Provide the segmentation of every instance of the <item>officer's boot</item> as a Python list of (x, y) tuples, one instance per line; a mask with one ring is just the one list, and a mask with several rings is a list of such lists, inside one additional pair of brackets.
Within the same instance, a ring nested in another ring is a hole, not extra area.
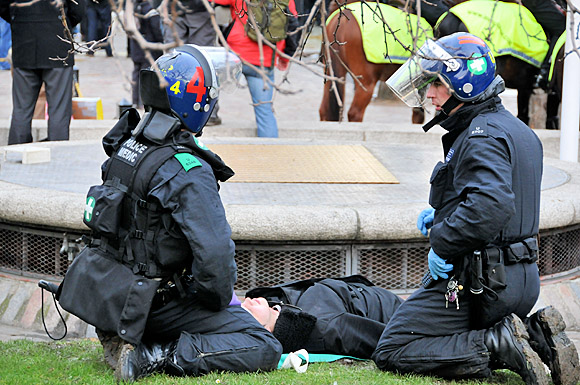
[(172, 375), (179, 376), (185, 375), (184, 369), (177, 364), (176, 359), (176, 352), (177, 342), (161, 344), (157, 343), (149, 344), (140, 343), (135, 349), (132, 345), (125, 345), (121, 352), (115, 372), (115, 377), (120, 381), (135, 381), (141, 378), (155, 373), (162, 372)]
[(531, 346), (538, 354), (544, 363), (549, 367), (554, 384), (559, 385), (574, 385), (580, 383), (580, 368), (577, 349), (564, 332), (566, 325), (561, 314), (554, 307), (550, 306), (537, 311), (525, 320), (526, 325), (530, 338), (529, 342)]
[(113, 369), (115, 370), (123, 345), (127, 343), (123, 340), (115, 333), (106, 332), (96, 328), (96, 333), (101, 344), (103, 348), (104, 357), (107, 364)]
[(490, 360), (501, 367), (509, 369), (519, 374), (527, 385), (548, 385), (550, 382), (548, 375), (541, 360), (528, 343), (528, 335), (524, 324), (515, 314), (511, 314), (500, 321), (492, 327), (484, 332), (484, 342), (491, 355)]

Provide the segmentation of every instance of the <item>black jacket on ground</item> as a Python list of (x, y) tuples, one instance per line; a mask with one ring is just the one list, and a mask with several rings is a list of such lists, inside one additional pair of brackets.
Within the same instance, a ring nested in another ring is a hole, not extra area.
[[(60, 10), (50, 0), (40, 0), (24, 6), (27, 0), (0, 0), (0, 16), (11, 24), (12, 34), (12, 54), (13, 66), (17, 68), (30, 69), (57, 68), (74, 65), (74, 55), (68, 51), (72, 49), (71, 44), (60, 39), (68, 39), (61, 18)], [(64, 0), (65, 11), (67, 24), (70, 30), (81, 21), (85, 13), (86, 5), (86, 0)]]
[(348, 355), (360, 358), (370, 358), (387, 323), (402, 301), (398, 296), (383, 288), (374, 285), (364, 277), (355, 275), (349, 277), (333, 279), (313, 279), (285, 284), (269, 288), (257, 288), (249, 291), (246, 296), (252, 298), (263, 297), (270, 301), (294, 305), (317, 318), (316, 324), (304, 348), (311, 353), (323, 353)]

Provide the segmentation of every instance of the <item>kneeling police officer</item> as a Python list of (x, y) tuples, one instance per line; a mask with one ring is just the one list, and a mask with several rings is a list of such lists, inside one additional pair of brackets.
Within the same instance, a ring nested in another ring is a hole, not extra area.
[(488, 377), (495, 368), (507, 368), (520, 374), (526, 384), (549, 384), (542, 361), (549, 366), (555, 384), (576, 384), (579, 379), (578, 354), (564, 332), (565, 325), (560, 314), (552, 307), (542, 309), (528, 318), (528, 314), (538, 299), (540, 286), (537, 256), (543, 153), (541, 142), (531, 129), (505, 109), (498, 95), (505, 89), (503, 79), (495, 74), (495, 60), (486, 43), (478, 37), (465, 33), (455, 33), (435, 41), (430, 40), (386, 82), (409, 106), (420, 106), (429, 97), (437, 112), (436, 116), (423, 127), (425, 131), (438, 124), (448, 131), (442, 138), (445, 160), (438, 163), (431, 176), (430, 207), (420, 214), (417, 225), (430, 240), (428, 263), (431, 277), (400, 306), (387, 325), (372, 357), (379, 368), (407, 373), (425, 373), (453, 379)]
[(104, 184), (89, 189), (84, 221), (93, 231), (93, 239), (72, 263), (58, 291), (61, 307), (96, 327), (109, 363), (116, 366), (115, 374), (118, 379), (131, 381), (159, 371), (177, 375), (200, 375), (220, 370), (238, 372), (275, 369), (282, 351), (280, 343), (241, 306), (233, 290), (236, 279), (235, 247), (218, 190), (218, 182), (233, 177), (233, 171), (215, 154), (197, 140), (218, 99), (218, 80), (210, 55), (194, 45), (185, 45), (161, 57), (155, 62), (168, 85), (162, 88), (157, 74), (151, 70), (141, 71), (141, 94), (146, 111), (142, 120), (134, 109), (124, 112), (116, 126), (103, 138), (103, 146), (109, 158), (102, 166)]

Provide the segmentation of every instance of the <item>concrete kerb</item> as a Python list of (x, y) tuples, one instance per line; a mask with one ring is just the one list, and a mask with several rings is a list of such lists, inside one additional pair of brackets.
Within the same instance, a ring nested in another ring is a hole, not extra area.
[[(322, 140), (335, 140), (368, 141), (391, 143), (413, 143), (438, 144), (440, 136), (444, 133), (443, 128), (435, 127), (427, 133), (423, 132), (420, 125), (404, 124), (399, 124), (388, 122), (381, 123), (375, 122), (371, 123), (302, 121), (279, 121), (279, 132), (280, 138), (296, 138)], [(256, 136), (256, 127), (254, 121), (242, 120), (225, 120), (221, 125), (208, 127), (204, 131), (204, 138), (251, 138)], [(70, 128), (70, 140), (99, 140), (116, 124), (117, 120), (72, 120)], [(543, 143), (546, 156), (559, 158), (560, 131), (536, 129), (535, 131)], [(46, 137), (47, 122), (43, 120), (33, 120), (33, 137), (35, 141)], [(5, 146), (9, 128), (9, 119), (0, 120), (0, 146)]]

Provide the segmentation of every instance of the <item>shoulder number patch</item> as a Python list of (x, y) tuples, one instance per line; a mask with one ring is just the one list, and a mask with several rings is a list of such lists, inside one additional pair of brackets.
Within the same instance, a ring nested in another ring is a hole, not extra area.
[(173, 156), (181, 163), (181, 164), (185, 171), (187, 172), (191, 169), (197, 167), (201, 167), (202, 165), (201, 163), (196, 157), (189, 153), (178, 153)]
[(479, 116), (475, 117), (468, 128), (468, 137), (488, 137), (488, 126), (486, 116)]
[(475, 126), (477, 127), (472, 127), (471, 126), (469, 135), (472, 136), (487, 136), (487, 133), (485, 129), (479, 126)]

